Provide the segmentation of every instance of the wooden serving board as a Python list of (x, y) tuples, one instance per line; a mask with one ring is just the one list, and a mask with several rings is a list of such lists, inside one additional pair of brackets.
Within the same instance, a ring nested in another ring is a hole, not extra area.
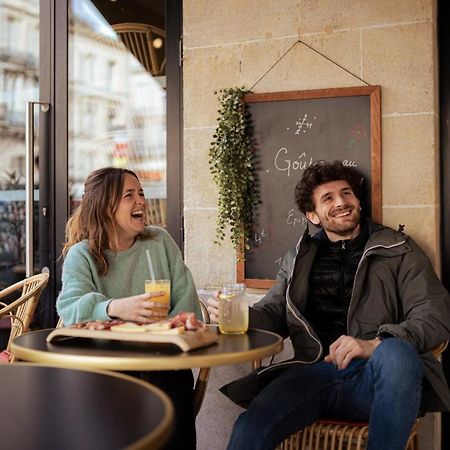
[(53, 330), (47, 337), (47, 342), (54, 342), (69, 337), (87, 338), (102, 339), (124, 341), (172, 344), (178, 346), (182, 351), (186, 352), (198, 348), (207, 346), (213, 344), (218, 340), (218, 336), (216, 332), (211, 330), (201, 331), (185, 331), (184, 333), (175, 335), (158, 333), (144, 332), (133, 333), (131, 332), (121, 332), (106, 330), (98, 330), (80, 329), (68, 327), (64, 327)]

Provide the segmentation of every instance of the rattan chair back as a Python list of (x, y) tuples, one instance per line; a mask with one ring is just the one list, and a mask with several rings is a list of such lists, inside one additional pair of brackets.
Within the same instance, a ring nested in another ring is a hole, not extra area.
[[(49, 276), (47, 273), (42, 273), (24, 279), (0, 291), (0, 318), (9, 317), (11, 321), (11, 330), (6, 350), (9, 350), (11, 341), (16, 337), (28, 331), (36, 308), (42, 293), (48, 282)], [(8, 304), (2, 300), (17, 292), (21, 292), (20, 297)]]
[[(113, 30), (117, 33), (124, 44), (128, 49), (138, 60), (151, 75), (156, 76), (164, 75), (166, 62), (165, 53), (165, 31), (151, 25), (140, 23), (122, 23), (112, 25)], [(155, 42), (160, 42), (160, 45), (156, 45)]]

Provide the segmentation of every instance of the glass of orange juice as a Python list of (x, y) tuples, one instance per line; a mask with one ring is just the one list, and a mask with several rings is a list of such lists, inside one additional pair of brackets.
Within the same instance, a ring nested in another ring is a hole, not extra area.
[(145, 280), (145, 293), (163, 292), (163, 295), (152, 297), (149, 301), (157, 302), (166, 304), (170, 306), (170, 288), (171, 284), (169, 279), (158, 279), (154, 280)]
[(247, 300), (245, 294), (245, 284), (232, 284), (230, 285), (224, 285), (219, 296), (219, 309), (218, 322), (220, 332), (224, 334), (242, 334), (247, 331), (249, 318)]

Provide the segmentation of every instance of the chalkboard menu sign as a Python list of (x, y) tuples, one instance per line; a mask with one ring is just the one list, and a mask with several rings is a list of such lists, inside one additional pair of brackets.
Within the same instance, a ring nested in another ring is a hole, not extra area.
[(364, 179), (367, 198), (362, 200), (363, 210), (376, 221), (381, 221), (381, 172), (380, 86), (256, 94), (247, 94), (244, 99), (246, 109), (250, 114), (254, 141), (256, 150), (255, 165), (258, 188), (261, 203), (254, 208), (254, 227), (250, 241), (250, 248), (237, 264), (237, 277), (239, 282), (244, 282), (250, 287), (267, 288), (274, 284), (277, 271), (286, 252), (295, 246), (305, 229), (307, 220), (298, 210), (294, 197), (295, 186), (302, 176), (304, 169), (317, 160), (340, 160), (359, 171)]

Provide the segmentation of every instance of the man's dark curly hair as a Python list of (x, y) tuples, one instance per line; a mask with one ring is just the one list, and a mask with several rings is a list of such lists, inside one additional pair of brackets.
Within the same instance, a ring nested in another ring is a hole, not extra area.
[(343, 165), (342, 161), (327, 162), (323, 160), (318, 160), (305, 169), (302, 178), (297, 184), (295, 190), (295, 201), (300, 211), (304, 213), (315, 210), (315, 206), (313, 200), (313, 193), (316, 187), (328, 182), (342, 180), (347, 181), (352, 189), (356, 197), (360, 200), (361, 192), (361, 186), (363, 179), (361, 175), (354, 169)]

